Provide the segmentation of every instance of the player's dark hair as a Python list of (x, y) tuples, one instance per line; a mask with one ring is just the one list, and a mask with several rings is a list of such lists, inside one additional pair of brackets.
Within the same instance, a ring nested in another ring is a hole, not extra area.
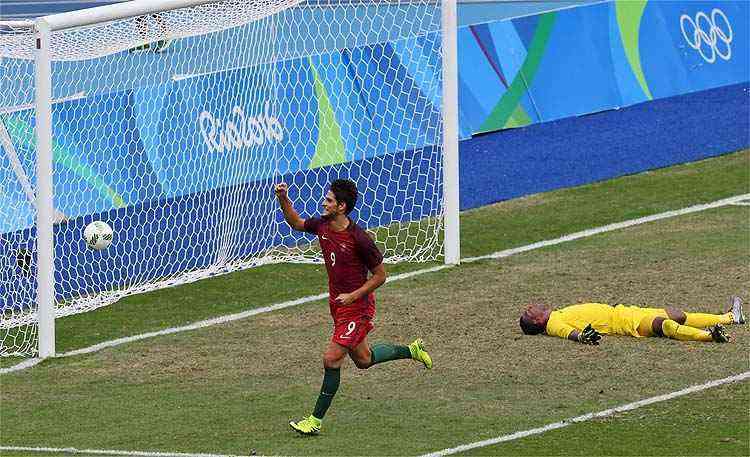
[(338, 179), (331, 182), (330, 189), (338, 202), (342, 202), (346, 204), (346, 214), (349, 214), (354, 208), (356, 204), (358, 196), (358, 192), (355, 184), (353, 181), (346, 179)]
[(526, 316), (524, 313), (519, 320), (519, 324), (523, 333), (527, 335), (536, 335), (541, 333), (545, 330), (545, 326), (540, 325), (531, 321), (531, 320), (525, 318)]

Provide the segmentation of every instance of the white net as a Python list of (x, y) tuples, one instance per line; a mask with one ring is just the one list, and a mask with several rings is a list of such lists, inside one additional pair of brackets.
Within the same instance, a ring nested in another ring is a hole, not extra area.
[[(312, 236), (292, 231), (284, 222), (272, 189), (275, 182), (289, 182), (291, 198), (303, 218), (317, 214), (328, 183), (337, 178), (353, 179), (361, 194), (352, 218), (370, 230), (388, 262), (436, 260), (442, 256), (443, 205), (440, 1), (298, 1), (264, 0), (215, 3), (57, 32), (52, 37), (54, 196), (55, 214), (55, 292), (58, 317), (106, 306), (124, 296), (272, 262), (318, 262), (321, 256)], [(33, 34), (18, 32), (1, 36), (0, 140), (4, 137), (0, 168), (3, 177), (0, 244), (0, 304), (4, 314), (0, 327), (0, 354), (34, 352), (35, 337), (34, 164), (36, 159), (33, 106)], [(101, 219), (115, 229), (113, 245), (102, 251), (87, 250), (82, 235), (85, 225)]]
[[(36, 295), (35, 261), (36, 257), (36, 237), (33, 229), (36, 216), (34, 204), (35, 156), (33, 135), (19, 138), (14, 127), (18, 125), (33, 125), (34, 113), (30, 104), (34, 98), (34, 63), (28, 60), (7, 58), (7, 54), (0, 54), (0, 308), (2, 312), (0, 323), (0, 354), (21, 356), (33, 354), (36, 350), (38, 328), (34, 323), (34, 302)], [(34, 36), (29, 27), (0, 26), (0, 43), (12, 52), (19, 52), (34, 43)]]

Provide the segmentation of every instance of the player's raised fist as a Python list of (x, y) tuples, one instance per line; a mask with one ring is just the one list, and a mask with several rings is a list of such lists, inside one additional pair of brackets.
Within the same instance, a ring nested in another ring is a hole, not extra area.
[(288, 190), (288, 186), (286, 183), (282, 182), (281, 183), (275, 185), (275, 193), (278, 198), (283, 198), (287, 196)]

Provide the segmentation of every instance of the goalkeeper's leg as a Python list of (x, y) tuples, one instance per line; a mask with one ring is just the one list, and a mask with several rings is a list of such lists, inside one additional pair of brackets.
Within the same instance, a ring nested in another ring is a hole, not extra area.
[(744, 301), (738, 296), (732, 296), (730, 299), (730, 307), (725, 313), (721, 314), (697, 313), (685, 313), (686, 319), (684, 324), (692, 327), (705, 328), (718, 325), (741, 324), (745, 324), (745, 318), (742, 305)]
[(655, 336), (666, 337), (682, 341), (725, 342), (717, 340), (714, 336), (712, 331), (708, 331), (681, 324), (674, 320), (658, 316), (654, 317), (649, 316), (643, 318), (640, 323), (638, 329), (638, 333), (642, 336)]
[[(663, 310), (655, 309), (645, 309), (652, 315), (660, 317), (664, 317), (686, 326), (697, 328), (706, 328), (720, 324), (731, 324), (736, 321), (733, 314), (732, 309), (723, 314), (695, 313), (689, 312), (685, 312), (677, 308), (671, 307), (667, 307)], [(738, 314), (741, 313), (741, 306)]]
[(730, 312), (721, 315), (704, 313), (686, 313), (686, 318), (685, 325), (698, 328), (705, 328), (713, 326), (717, 324), (732, 324), (734, 320), (732, 313)]

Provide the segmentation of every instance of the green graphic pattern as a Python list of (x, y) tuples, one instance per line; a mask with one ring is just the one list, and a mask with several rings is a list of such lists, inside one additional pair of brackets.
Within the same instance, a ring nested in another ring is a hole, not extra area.
[[(124, 199), (113, 189), (109, 185), (96, 175), (95, 171), (80, 162), (70, 153), (61, 146), (53, 141), (52, 147), (53, 153), (53, 163), (65, 167), (87, 182), (102, 195), (107, 197), (116, 208), (122, 208), (126, 206)], [(10, 136), (18, 144), (22, 144), (30, 148), (36, 148), (36, 138), (32, 126), (27, 123), (8, 115), (5, 121), (5, 124)]]
[(520, 105), (520, 100), (533, 80), (538, 69), (554, 25), (556, 12), (539, 15), (539, 21), (527, 53), (526, 59), (505, 94), (493, 109), (489, 116), (480, 127), (477, 133), (481, 133), (499, 130), (504, 128), (529, 124), (530, 120), (523, 110), (516, 110)]
[(511, 115), (503, 128), (512, 128), (525, 126), (531, 124), (531, 119), (526, 112), (522, 105), (519, 103), (516, 108), (516, 109)]
[(632, 70), (644, 93), (650, 101), (653, 99), (642, 69), (639, 47), (639, 34), (642, 16), (649, 0), (617, 0), (615, 4), (616, 15), (620, 31), (620, 35), (625, 53)]
[(309, 62), (314, 79), (314, 87), (318, 102), (318, 138), (315, 154), (310, 163), (309, 169), (318, 168), (346, 162), (346, 153), (344, 144), (342, 138), (340, 125), (337, 121), (329, 98), (325, 88), (313, 63), (310, 57)]

